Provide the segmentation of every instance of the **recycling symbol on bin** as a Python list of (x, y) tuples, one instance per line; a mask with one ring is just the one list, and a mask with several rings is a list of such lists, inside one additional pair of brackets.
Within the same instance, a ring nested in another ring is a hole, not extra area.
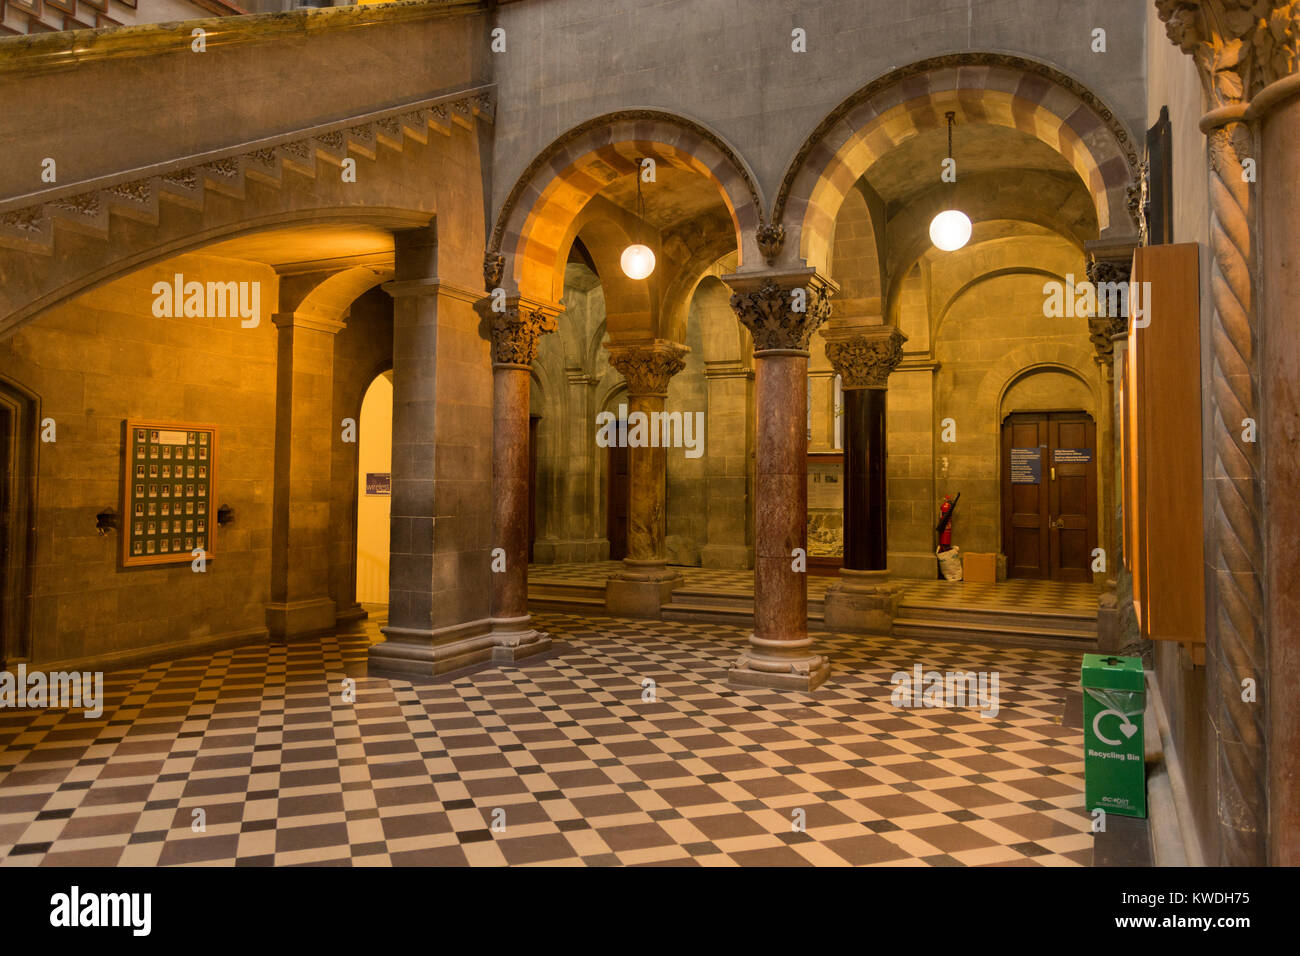
[(1107, 708), (1097, 713), (1093, 720), (1092, 729), (1094, 736), (1103, 743), (1112, 746), (1119, 746), (1124, 742), (1117, 738), (1113, 739), (1102, 733), (1101, 726), (1102, 718), (1112, 715), (1118, 718), (1120, 722), (1118, 729), (1125, 739), (1131, 738), (1139, 727), (1128, 718), (1141, 710), (1126, 710), (1123, 698), (1127, 698), (1130, 707), (1137, 695), (1131, 692), (1117, 692), (1087, 688), (1087, 693)]

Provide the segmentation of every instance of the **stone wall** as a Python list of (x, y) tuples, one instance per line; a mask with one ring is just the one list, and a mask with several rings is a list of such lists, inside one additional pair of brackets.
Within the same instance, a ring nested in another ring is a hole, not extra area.
[[(55, 420), (57, 440), (39, 446), (37, 538), (32, 625), (32, 660), (41, 664), (84, 660), (104, 664), (166, 646), (169, 652), (224, 641), (247, 640), (265, 632), (265, 605), (269, 600), (276, 389), (276, 329), (269, 319), (276, 303), (277, 277), (270, 267), (187, 254), (136, 272), (53, 309), (0, 344), (0, 371), (42, 396), (42, 414)], [(188, 564), (120, 569), (121, 533), (97, 534), (95, 515), (104, 509), (122, 510), (123, 419), (210, 424), (219, 432), (214, 508), (223, 503), (235, 508), (235, 522), (219, 529), (205, 574), (195, 573)], [(241, 329), (239, 319), (154, 318), (151, 286), (180, 272), (188, 279), (261, 282), (261, 319), (257, 328)]]
[[(528, 163), (563, 132), (595, 116), (636, 106), (653, 106), (702, 121), (749, 161), (770, 203), (787, 166), (816, 123), (852, 93), (897, 66), (958, 50), (1000, 51), (1046, 62), (1085, 84), (1112, 107), (1130, 130), (1140, 130), (1144, 115), (1144, 5), (1128, 0), (992, 0), (988, 2), (865, 3), (860, 0), (813, 0), (795, 5), (711, 0), (647, 5), (634, 0), (568, 0), (562, 3), (518, 3), (499, 8), (496, 21), (506, 30), (508, 52), (492, 57), (500, 104), (491, 207), (494, 215)], [(1092, 29), (1107, 29), (1107, 53), (1091, 52)], [(806, 30), (807, 53), (792, 53), (792, 29)]]

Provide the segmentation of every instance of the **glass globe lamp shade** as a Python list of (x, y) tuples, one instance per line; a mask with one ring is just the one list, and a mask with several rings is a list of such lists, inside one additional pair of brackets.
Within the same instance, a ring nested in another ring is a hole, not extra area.
[(621, 268), (628, 277), (635, 280), (645, 279), (652, 273), (655, 267), (655, 257), (653, 251), (647, 246), (638, 243), (630, 245), (623, 251), (620, 261)]
[(957, 210), (945, 210), (934, 217), (929, 228), (929, 235), (934, 245), (944, 251), (954, 251), (961, 248), (969, 241), (973, 226), (965, 214)]

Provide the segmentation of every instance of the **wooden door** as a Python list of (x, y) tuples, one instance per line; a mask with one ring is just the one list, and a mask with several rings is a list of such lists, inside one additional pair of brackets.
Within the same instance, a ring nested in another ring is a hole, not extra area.
[(1090, 582), (1092, 558), (1097, 536), (1096, 497), (1095, 422), (1084, 412), (1016, 413), (1007, 417), (1002, 428), (1002, 487), (1003, 545), (1008, 561), (1008, 577)]
[(1049, 490), (1051, 565), (1053, 581), (1092, 582), (1092, 552), (1096, 545), (1096, 490), (1095, 425), (1088, 416), (1081, 414), (1070, 415), (1052, 414), (1048, 421), (1050, 459)]
[[(609, 560), (621, 560), (627, 556), (630, 488), (628, 448), (614, 445), (609, 448), (607, 511), (607, 535), (610, 546)], [(620, 422), (620, 434), (624, 433)]]
[(1008, 416), (1002, 427), (1003, 546), (1007, 556), (1007, 576), (1017, 578), (1049, 578), (1051, 574), (1047, 488), (1043, 485), (1048, 434), (1047, 415), (1022, 413)]

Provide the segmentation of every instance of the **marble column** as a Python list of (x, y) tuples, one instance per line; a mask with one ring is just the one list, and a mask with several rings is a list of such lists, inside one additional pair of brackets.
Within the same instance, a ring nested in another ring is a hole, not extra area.
[(728, 682), (737, 687), (767, 687), (809, 691), (822, 683), (830, 672), (829, 659), (815, 651), (807, 627), (807, 380), (810, 337), (830, 314), (830, 297), (838, 287), (812, 269), (783, 272), (745, 273), (722, 277), (733, 290), (731, 306), (754, 339), (756, 403), (755, 528), (755, 626), (748, 649), (731, 665)]
[(314, 276), (303, 282), (282, 279), (280, 310), (272, 316), (278, 332), (271, 580), (271, 599), (265, 610), (268, 630), (274, 639), (283, 640), (328, 630), (336, 624), (336, 604), (328, 593), (330, 539), (328, 490), (331, 477), (331, 446), (336, 437), (332, 404), (334, 336), (345, 326), (341, 319), (297, 307), (320, 279)]
[[(670, 600), (673, 589), (681, 584), (681, 575), (667, 567), (666, 555), (666, 450), (661, 444), (660, 415), (663, 411), (670, 378), (685, 368), (683, 357), (689, 350), (683, 345), (662, 339), (645, 344), (609, 346), (610, 364), (627, 379), (629, 408), (627, 433), (629, 478), (629, 511), (628, 552), (621, 571), (607, 579), (606, 606), (610, 613), (629, 616), (660, 618), (662, 605)], [(638, 418), (643, 425), (638, 431)]]
[(550, 637), (531, 628), (527, 605), (529, 529), (530, 374), (539, 336), (556, 329), (558, 311), (517, 297), (507, 300), (505, 311), (484, 310), (489, 320), (493, 363), (493, 498), (492, 607), (493, 660), (516, 660), (546, 651), (551, 645)]
[(826, 626), (840, 630), (889, 633), (902, 598), (901, 586), (888, 581), (887, 507), (885, 462), (886, 446), (886, 405), (888, 377), (902, 360), (902, 345), (907, 339), (895, 326), (877, 325), (826, 334), (826, 355), (841, 378), (843, 399), (842, 429), (844, 456), (844, 561), (839, 580), (829, 588), (825, 600)]

